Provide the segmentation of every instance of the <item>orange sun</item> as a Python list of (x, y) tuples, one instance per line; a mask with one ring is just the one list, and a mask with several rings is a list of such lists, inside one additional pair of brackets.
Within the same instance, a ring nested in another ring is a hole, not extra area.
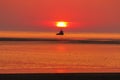
[(63, 21), (58, 21), (60, 22), (56, 22), (56, 26), (59, 27), (64, 28), (68, 26), (68, 23)]

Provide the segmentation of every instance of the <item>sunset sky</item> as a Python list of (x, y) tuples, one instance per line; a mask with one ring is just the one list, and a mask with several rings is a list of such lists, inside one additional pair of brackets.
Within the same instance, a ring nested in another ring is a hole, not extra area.
[(0, 31), (41, 31), (45, 32), (48, 31), (55, 31), (58, 29), (55, 25), (56, 22), (59, 21), (64, 21), (69, 22), (66, 31), (79, 32), (97, 32), (120, 33), (120, 0), (0, 0)]

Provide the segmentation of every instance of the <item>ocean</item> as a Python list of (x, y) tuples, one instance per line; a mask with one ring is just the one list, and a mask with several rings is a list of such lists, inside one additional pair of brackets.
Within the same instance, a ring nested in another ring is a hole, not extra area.
[[(97, 73), (102, 72), (120, 72), (120, 36), (118, 35), (110, 34), (108, 37), (108, 34), (103, 36), (99, 36), (104, 34), (99, 34), (98, 36), (94, 34), (84, 34), (84, 37), (83, 34), (71, 34), (63, 36), (57, 36), (54, 34), (49, 34), (39, 33), (39, 36), (35, 34), (28, 34), (24, 33), (24, 36), (22, 32), (22, 34), (16, 34), (16, 36), (10, 33), (8, 37), (8, 33), (4, 33), (4, 35), (1, 35), (0, 42), (0, 73), (90, 73), (88, 72), (92, 73), (97, 72)], [(94, 36), (89, 36), (89, 35), (93, 35)], [(22, 41), (21, 38), (24, 38)], [(6, 39), (7, 37), (7, 41)], [(12, 41), (11, 39), (12, 37)]]

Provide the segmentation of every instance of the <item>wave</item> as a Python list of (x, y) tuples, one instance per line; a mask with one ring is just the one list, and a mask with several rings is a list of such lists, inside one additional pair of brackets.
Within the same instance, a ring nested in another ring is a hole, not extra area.
[(70, 38), (72, 39), (62, 38), (0, 38), (0, 41), (45, 41), (56, 42), (69, 43), (79, 43), (83, 44), (81, 43), (92, 44), (120, 44), (120, 39), (89, 39), (91, 38), (85, 39), (74, 39)]

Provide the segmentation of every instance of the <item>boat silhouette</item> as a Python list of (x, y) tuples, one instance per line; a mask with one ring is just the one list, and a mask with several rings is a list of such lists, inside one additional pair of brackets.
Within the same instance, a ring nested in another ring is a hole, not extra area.
[(64, 35), (64, 31), (63, 30), (59, 30), (61, 31), (56, 34), (57, 35)]

